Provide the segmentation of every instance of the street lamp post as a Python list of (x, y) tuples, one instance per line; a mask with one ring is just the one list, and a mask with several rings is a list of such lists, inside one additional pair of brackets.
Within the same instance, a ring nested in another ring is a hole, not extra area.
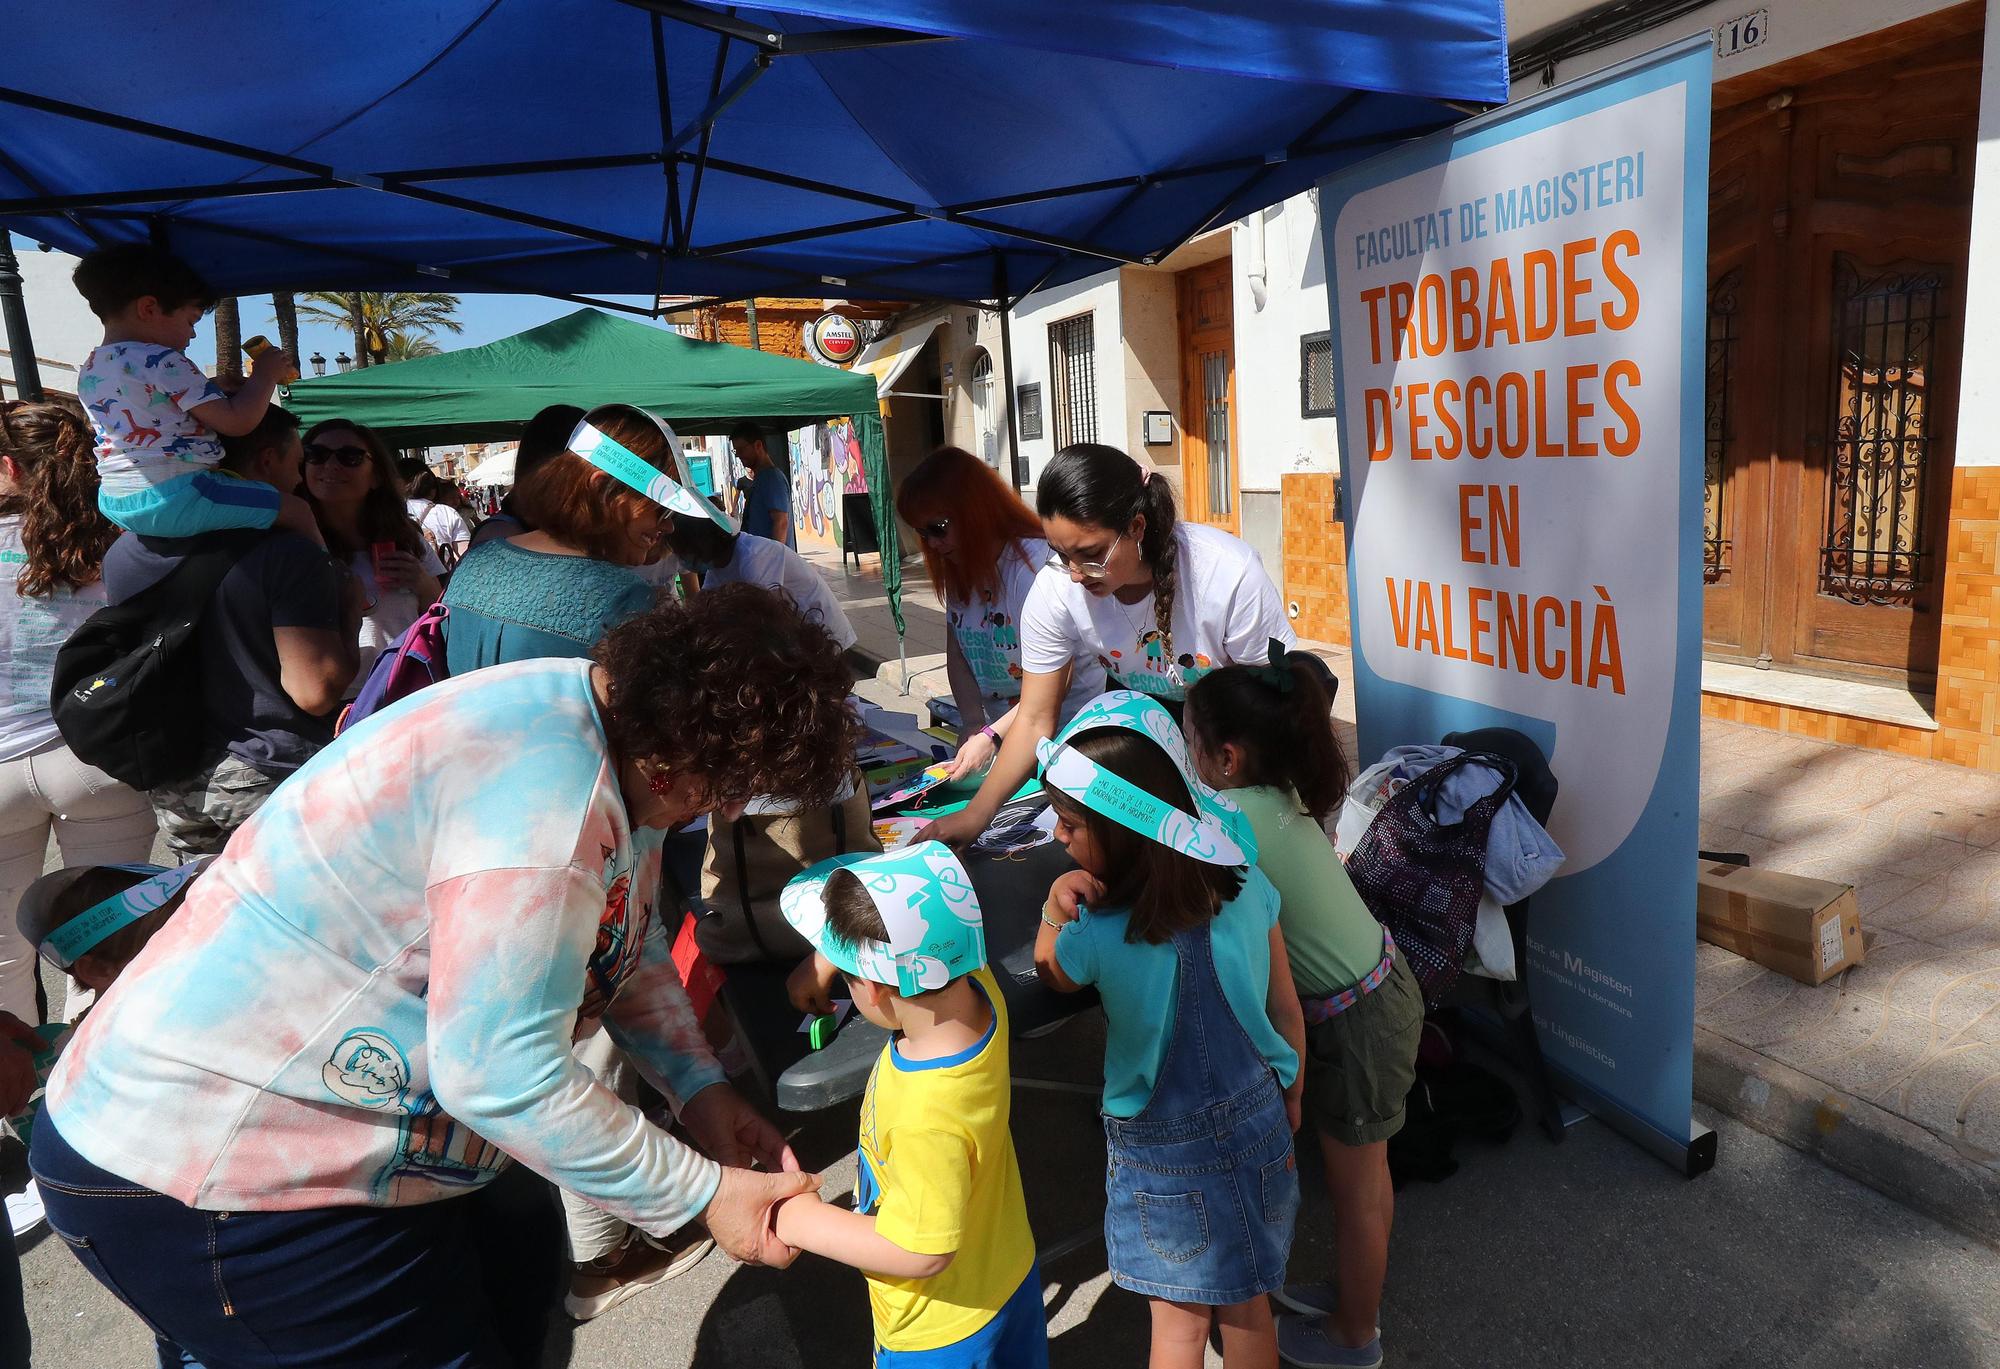
[(18, 265), (7, 230), (0, 226), (0, 319), (3, 323), (7, 348), (11, 356), (13, 376), (18, 398), (39, 403), (45, 398), (31, 337)]
[(315, 376), (323, 376), (326, 372), (327, 360), (323, 355), (316, 350), (308, 360)]
[(340, 351), (335, 358), (335, 365), (339, 373), (347, 373), (352, 369), (354, 362), (352, 357), (344, 351)]

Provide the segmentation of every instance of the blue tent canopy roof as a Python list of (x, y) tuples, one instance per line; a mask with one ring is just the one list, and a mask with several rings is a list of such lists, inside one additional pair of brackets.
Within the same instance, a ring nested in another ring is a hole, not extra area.
[(258, 23), (227, 23), (200, 0), (81, 0), (10, 16), (0, 94), (0, 214), (15, 231), (74, 251), (154, 233), (231, 294), (280, 289), (416, 289), (737, 297), (782, 294), (993, 299), (1162, 256), (1193, 234), (1303, 190), (1329, 171), (1507, 97), (1502, 0), (1260, 0), (1253, 15), (1231, 0), (796, 0), (734, 12), (675, 0), (347, 0), (337, 7), (274, 8)]

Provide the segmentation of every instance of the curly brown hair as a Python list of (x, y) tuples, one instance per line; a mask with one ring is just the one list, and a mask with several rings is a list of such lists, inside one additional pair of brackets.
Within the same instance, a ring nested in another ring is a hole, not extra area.
[(62, 404), (0, 402), (0, 453), (11, 457), (23, 472), (18, 493), (0, 499), (0, 515), (20, 515), (23, 519), (21, 538), (27, 560), (16, 581), (19, 596), (43, 598), (60, 589), (74, 590), (98, 581), (103, 557), (120, 532), (98, 509), (98, 481), (91, 428), (79, 414)]
[(858, 723), (846, 700), (853, 678), (834, 639), (775, 592), (744, 583), (705, 591), (684, 602), (670, 600), (610, 630), (593, 655), (608, 677), (607, 735), (618, 752), (706, 781), (717, 806), (766, 795), (808, 808), (831, 804), (853, 767)]

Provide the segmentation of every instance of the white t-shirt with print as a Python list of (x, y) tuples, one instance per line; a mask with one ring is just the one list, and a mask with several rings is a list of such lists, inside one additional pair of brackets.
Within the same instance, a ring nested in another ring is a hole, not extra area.
[[(1026, 602), (1048, 557), (1048, 543), (1039, 538), (1011, 541), (1001, 557), (997, 595), (973, 600), (945, 599), (947, 623), (985, 699), (1005, 707), (987, 710), (991, 720), (1018, 702), (1023, 671), (1021, 625)], [(1077, 662), (1058, 719), (1064, 723), (1087, 702), (1105, 690), (1104, 671), (1095, 660)]]
[(78, 392), (94, 428), (96, 465), (103, 493), (113, 496), (131, 495), (178, 477), (217, 467), (224, 457), (218, 436), (189, 411), (204, 403), (227, 398), (215, 383), (178, 349), (137, 342), (113, 342), (94, 348), (79, 370)]
[(1047, 674), (1073, 661), (1091, 661), (1104, 667), (1113, 688), (1130, 688), (1173, 701), (1184, 698), (1188, 686), (1209, 671), (1227, 664), (1267, 664), (1271, 638), (1293, 647), (1297, 638), (1286, 618), (1280, 596), (1252, 546), (1217, 528), (1183, 522), (1176, 525), (1177, 583), (1171, 622), (1171, 651), (1159, 640), (1153, 594), (1134, 604), (1120, 603), (1114, 595), (1092, 596), (1063, 571), (1048, 567), (1039, 574), (1022, 613), (1022, 665), (1028, 671)]
[(710, 569), (703, 577), (704, 585), (711, 588), (727, 583), (748, 583), (785, 594), (805, 617), (824, 626), (843, 651), (854, 644), (858, 637), (826, 582), (798, 553), (785, 544), (755, 534), (743, 533), (736, 538), (734, 555), (728, 565)]

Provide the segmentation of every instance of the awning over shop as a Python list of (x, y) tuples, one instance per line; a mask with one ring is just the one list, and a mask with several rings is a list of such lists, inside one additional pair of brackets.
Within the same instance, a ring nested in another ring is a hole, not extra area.
[(865, 348), (853, 364), (853, 371), (865, 374), (874, 380), (879, 399), (886, 400), (901, 395), (926, 398), (941, 398), (935, 394), (921, 394), (897, 388), (897, 384), (938, 329), (949, 321), (939, 318), (892, 332)]

